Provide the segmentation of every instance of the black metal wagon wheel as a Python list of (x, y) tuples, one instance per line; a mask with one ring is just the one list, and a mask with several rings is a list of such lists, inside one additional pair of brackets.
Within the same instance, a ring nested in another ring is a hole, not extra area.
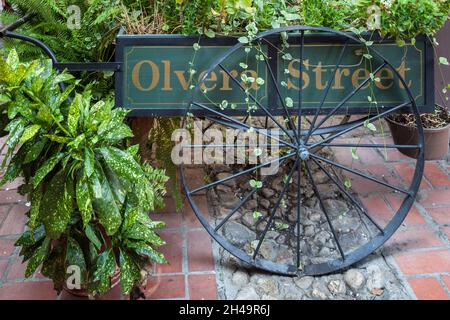
[[(195, 185), (185, 177), (185, 167), (181, 170), (185, 192), (196, 215), (211, 236), (227, 251), (249, 265), (275, 273), (289, 275), (316, 275), (329, 273), (349, 266), (369, 255), (386, 242), (399, 227), (412, 206), (420, 184), (424, 166), (423, 133), (417, 106), (405, 80), (397, 68), (367, 42), (351, 34), (320, 27), (296, 26), (267, 31), (236, 45), (225, 52), (206, 72), (195, 88), (183, 122), (186, 129), (193, 131), (198, 119), (207, 119), (207, 124), (200, 124), (200, 131), (215, 130), (208, 136), (233, 132), (238, 135), (228, 140), (210, 140), (185, 144), (184, 148), (192, 150), (216, 150), (219, 155), (233, 149), (241, 150), (230, 155), (230, 160), (244, 159), (245, 163), (206, 164), (207, 175), (202, 185)], [(417, 145), (396, 145), (385, 136), (383, 118), (397, 112), (407, 112), (416, 115), (419, 137)], [(372, 157), (384, 162), (396, 154), (398, 148), (417, 149), (417, 159), (410, 162), (412, 172), (410, 181), (402, 181), (391, 168), (372, 162)], [(328, 71), (321, 73), (321, 96), (312, 104), (308, 96), (307, 73), (319, 66)], [(357, 65), (365, 67), (369, 72), (362, 71), (353, 79), (353, 86), (341, 86), (345, 67)], [(226, 89), (217, 98), (208, 90), (211, 80), (220, 74), (227, 77)], [(209, 213), (198, 204), (195, 196), (205, 191), (215, 202), (214, 212)], [(320, 65), (315, 60), (318, 45), (327, 48), (334, 46), (334, 51), (323, 56)], [(385, 92), (391, 99), (386, 103), (377, 99), (378, 89), (389, 87), (386, 75), (392, 85)], [(256, 133), (263, 141), (256, 144), (248, 139), (248, 133)], [(343, 116), (357, 113), (361, 115), (354, 120), (342, 122)], [(379, 200), (391, 210), (388, 214), (376, 206)], [(338, 91), (338, 98), (328, 99), (332, 90)], [(365, 101), (365, 108), (351, 109), (355, 105), (361, 105), (362, 97)], [(269, 174), (262, 171), (269, 167), (277, 167)], [(251, 156), (256, 156), (256, 162), (250, 163)], [(288, 65), (284, 70), (282, 59)]]

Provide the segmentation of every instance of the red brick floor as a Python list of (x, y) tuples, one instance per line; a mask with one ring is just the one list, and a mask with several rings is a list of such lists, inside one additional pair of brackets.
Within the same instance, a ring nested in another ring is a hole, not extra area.
[[(442, 161), (427, 163), (420, 191), (416, 202), (401, 227), (384, 247), (383, 251), (413, 295), (418, 299), (450, 299), (450, 167)], [(162, 250), (171, 264), (155, 266), (153, 276), (148, 279), (146, 294), (148, 299), (218, 299), (214, 261), (210, 239), (195, 217), (187, 202), (182, 212), (176, 213), (170, 200), (166, 209), (151, 215), (156, 220), (166, 220), (167, 228), (160, 234), (168, 243)], [(13, 183), (0, 189), (0, 299), (75, 299), (71, 295), (64, 293), (57, 297), (52, 289), (52, 284), (38, 273), (29, 279), (23, 279), (24, 268), (17, 256), (18, 250), (13, 247), (13, 243), (23, 229), (25, 220), (24, 215), (28, 207), (25, 199), (17, 194), (16, 190), (18, 183)], [(406, 184), (410, 179), (411, 161), (394, 150), (389, 149), (387, 153), (388, 158), (384, 161), (385, 151), (365, 152), (359, 161), (361, 166), (370, 166), (370, 172), (386, 173), (386, 179), (402, 179)], [(373, 195), (369, 192), (362, 200), (369, 211), (374, 213), (377, 221), (383, 223), (392, 216), (400, 204), (396, 194)], [(127, 299), (120, 294), (120, 287), (115, 287), (103, 298), (108, 299)], [(197, 201), (203, 212), (207, 212), (207, 204), (204, 196)], [(191, 172), (192, 177), (202, 177)], [(388, 144), (390, 140), (382, 140)]]

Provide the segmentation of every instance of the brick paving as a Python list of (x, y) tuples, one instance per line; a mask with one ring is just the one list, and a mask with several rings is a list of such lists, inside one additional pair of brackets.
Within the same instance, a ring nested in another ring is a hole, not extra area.
[[(423, 180), (417, 200), (403, 224), (394, 236), (383, 248), (382, 253), (394, 267), (408, 289), (418, 299), (450, 299), (450, 166), (444, 161), (427, 162)], [(176, 213), (172, 201), (167, 201), (167, 208), (151, 215), (152, 218), (166, 221), (168, 227), (160, 233), (168, 243), (162, 250), (170, 262), (170, 265), (159, 265), (154, 267), (154, 275), (148, 279), (146, 295), (148, 299), (217, 299), (218, 295), (213, 251), (210, 239), (187, 204), (181, 212)], [(29, 279), (23, 279), (24, 267), (17, 256), (19, 250), (12, 245), (24, 228), (25, 214), (29, 207), (25, 199), (16, 193), (18, 181), (1, 188), (0, 193), (0, 299), (77, 299), (64, 292), (58, 297), (53, 290), (51, 282), (38, 272)], [(394, 150), (388, 150), (388, 160), (384, 159), (384, 151), (371, 151), (362, 154), (359, 165), (370, 166), (369, 171), (379, 174), (390, 173), (408, 183), (412, 169), (411, 159), (403, 156)], [(374, 184), (364, 185), (364, 181), (353, 181), (354, 186), (360, 184), (358, 190), (366, 190), (362, 200), (370, 212), (376, 213), (376, 220), (385, 221), (391, 217), (400, 204), (395, 195), (387, 194), (381, 197), (372, 195)], [(103, 299), (127, 299), (120, 294), (120, 287), (115, 287)], [(208, 211), (205, 195), (200, 195), (197, 202), (204, 213)], [(193, 171), (187, 173), (193, 178), (200, 179), (204, 176)], [(378, 138), (372, 142), (380, 143)], [(353, 163), (354, 168), (359, 163)]]

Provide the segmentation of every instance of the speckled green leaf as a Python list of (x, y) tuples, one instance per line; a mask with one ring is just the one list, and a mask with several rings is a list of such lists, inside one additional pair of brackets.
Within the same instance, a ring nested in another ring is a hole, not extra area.
[(9, 125), (7, 126), (6, 130), (10, 132), (9, 137), (7, 141), (7, 144), (10, 149), (13, 149), (18, 143), (25, 129), (25, 120), (21, 118), (19, 118), (11, 121)]
[(26, 164), (32, 162), (38, 158), (42, 152), (48, 141), (47, 139), (41, 139), (33, 145), (27, 153), (26, 155), (23, 163)]
[(69, 112), (67, 118), (67, 125), (70, 133), (73, 135), (76, 133), (78, 127), (78, 123), (80, 115), (80, 110), (82, 103), (82, 97), (80, 94), (76, 94), (69, 108)]
[(59, 171), (50, 182), (45, 192), (41, 203), (41, 207), (39, 215), (45, 227), (46, 232), (51, 238), (55, 239), (59, 237), (61, 233), (65, 231), (71, 216), (73, 210), (72, 206), (73, 192), (73, 183), (72, 181), (65, 171)]
[(138, 241), (126, 241), (126, 246), (130, 249), (134, 250), (137, 254), (148, 257), (151, 261), (156, 263), (163, 264), (167, 263), (167, 261), (162, 253), (159, 252), (154, 249), (149, 245), (144, 242)]
[(95, 232), (94, 228), (89, 224), (85, 226), (85, 234), (92, 244), (93, 243), (96, 249), (99, 250), (101, 249), (101, 243)]
[(120, 281), (123, 294), (128, 294), (136, 283), (140, 281), (140, 269), (135, 263), (131, 256), (121, 249), (120, 251), (119, 265), (120, 269)]
[(0, 182), (0, 185), (3, 185), (16, 179), (20, 174), (22, 170), (22, 166), (20, 162), (15, 159), (17, 155), (13, 157), (13, 158), (8, 165), (5, 173)]
[(127, 238), (132, 239), (138, 240), (145, 241), (153, 245), (158, 246), (164, 245), (166, 243), (159, 236), (158, 234), (157, 234), (147, 226), (140, 223), (135, 223), (126, 233)]
[(92, 217), (93, 210), (92, 205), (91, 198), (89, 190), (89, 186), (87, 180), (84, 176), (77, 180), (76, 187), (76, 200), (82, 219), (84, 227), (89, 223)]
[(81, 283), (85, 283), (86, 273), (86, 264), (83, 252), (78, 242), (74, 239), (70, 237), (69, 236), (67, 240), (66, 257), (66, 262), (67, 266), (77, 266), (80, 268), (81, 276)]
[(114, 255), (112, 251), (108, 250), (99, 255), (96, 264), (96, 268), (93, 274), (93, 280), (98, 283), (96, 285), (95, 291), (99, 293), (106, 293), (110, 288), (110, 278), (113, 274), (115, 270), (116, 265)]
[(25, 277), (30, 277), (36, 270), (39, 265), (41, 265), (48, 253), (50, 246), (50, 238), (46, 238), (43, 242), (41, 246), (37, 248), (37, 249), (31, 257), (28, 263), (25, 273)]
[(15, 246), (30, 246), (41, 240), (45, 237), (45, 229), (43, 225), (42, 225), (34, 230), (28, 230), (23, 233), (19, 239), (15, 242)]
[(36, 228), (39, 215), (40, 207), (43, 193), (41, 188), (36, 188), (31, 194), (31, 207), (29, 215), (29, 220), (27, 225), (32, 229)]
[(20, 142), (23, 143), (31, 139), (38, 133), (41, 128), (41, 126), (37, 124), (33, 124), (35, 125), (28, 126), (24, 131), (20, 139)]
[(139, 208), (130, 206), (131, 205), (127, 205), (125, 211), (124, 217), (124, 221), (122, 227), (122, 231), (124, 232), (128, 230), (135, 224), (137, 217), (139, 213)]
[(11, 101), (10, 97), (5, 94), (0, 94), (0, 105), (7, 103)]
[(139, 148), (140, 147), (139, 144), (135, 144), (137, 145), (133, 145), (127, 148), (127, 152), (132, 156), (136, 156), (138, 154)]
[(13, 73), (10, 66), (7, 64), (6, 60), (2, 59), (0, 59), (0, 81), (5, 82), (3, 83), (9, 84), (12, 82), (13, 78)]
[(105, 132), (103, 136), (105, 140), (110, 141), (120, 141), (126, 138), (134, 137), (133, 136), (133, 134), (132, 130), (127, 126), (129, 125), (123, 124), (121, 123), (110, 130)]
[(70, 74), (65, 72), (58, 75), (53, 79), (54, 83), (64, 82), (70, 80), (74, 79), (74, 77)]
[(48, 173), (52, 171), (65, 155), (66, 154), (61, 152), (56, 154), (44, 162), (42, 166), (37, 170), (35, 174), (30, 180), (34, 187), (37, 187), (42, 180), (46, 177)]
[(91, 148), (85, 148), (84, 153), (84, 167), (85, 173), (87, 177), (90, 177), (94, 171), (95, 161), (94, 154)]
[(41, 272), (45, 277), (52, 279), (54, 287), (58, 294), (62, 291), (64, 284), (66, 280), (66, 274), (64, 248), (63, 246), (56, 246), (51, 252), (47, 259), (43, 262)]
[(125, 151), (112, 147), (106, 147), (98, 149), (99, 150), (108, 166), (122, 178), (127, 180), (131, 182), (136, 182), (140, 179), (143, 178), (144, 174), (141, 167), (131, 155)]
[(59, 98), (58, 105), (59, 105), (63, 103), (67, 100), (69, 96), (75, 88), (76, 84), (72, 84), (68, 86), (67, 86), (63, 92), (61, 94)]
[(19, 66), (19, 57), (15, 49), (14, 49), (9, 52), (6, 62), (10, 67), (13, 71), (14, 70)]
[(93, 198), (93, 207), (95, 211), (100, 222), (105, 229), (108, 235), (112, 235), (117, 232), (120, 226), (122, 221), (120, 211), (116, 203), (109, 184), (106, 178), (101, 169), (97, 169), (94, 173), (90, 178)]
[(65, 144), (69, 143), (70, 139), (66, 137), (56, 135), (52, 134), (45, 134), (47, 135), (43, 135), (50, 140), (58, 143)]

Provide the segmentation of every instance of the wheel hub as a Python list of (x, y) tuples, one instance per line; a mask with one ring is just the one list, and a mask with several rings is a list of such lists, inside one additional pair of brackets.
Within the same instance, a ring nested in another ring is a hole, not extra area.
[(310, 155), (309, 151), (304, 146), (300, 146), (298, 149), (298, 153), (301, 160), (304, 161), (308, 159), (309, 159), (309, 155)]

